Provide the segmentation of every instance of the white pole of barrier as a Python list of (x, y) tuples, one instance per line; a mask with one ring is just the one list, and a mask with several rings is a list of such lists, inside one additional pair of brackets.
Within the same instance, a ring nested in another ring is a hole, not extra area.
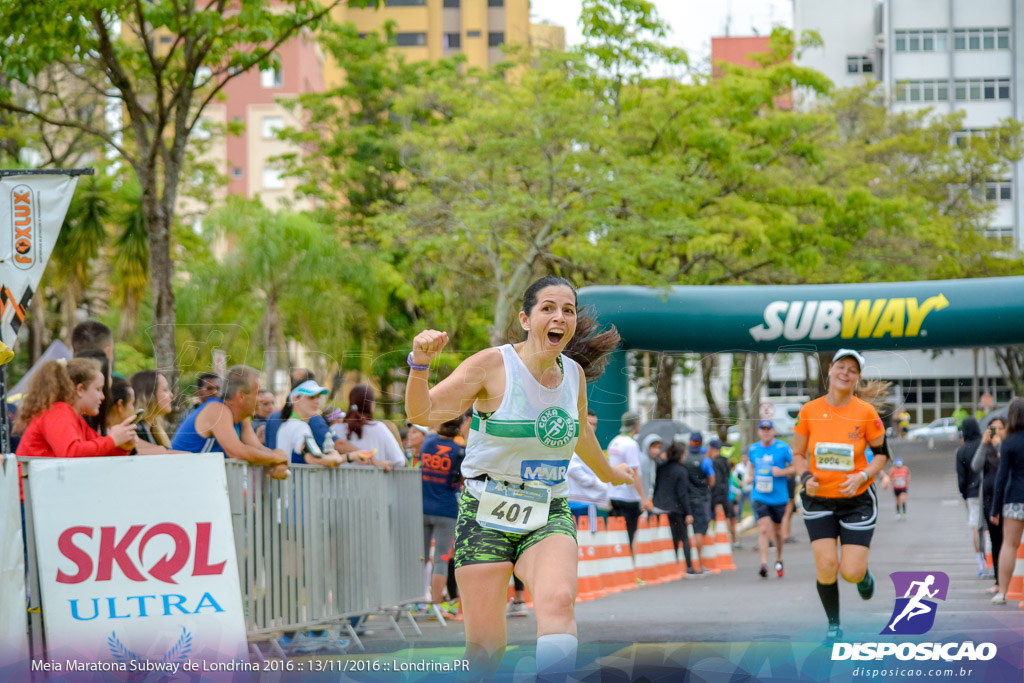
[(21, 525), (18, 466), (14, 455), (0, 455), (0, 666), (29, 661), (28, 626), (25, 604), (26, 597), (25, 584), (24, 543)]

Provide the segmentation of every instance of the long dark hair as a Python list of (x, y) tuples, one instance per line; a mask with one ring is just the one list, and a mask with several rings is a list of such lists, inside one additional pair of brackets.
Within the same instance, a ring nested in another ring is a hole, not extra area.
[[(604, 331), (599, 331), (599, 322), (590, 315), (589, 310), (577, 311), (577, 319), (575, 333), (562, 352), (581, 366), (587, 382), (591, 383), (600, 378), (609, 360), (609, 354), (619, 346), (621, 337), (614, 326)], [(568, 287), (574, 295), (574, 305), (578, 305), (578, 294), (571, 282), (561, 276), (547, 275), (537, 280), (528, 287), (523, 296), (522, 312), (529, 316), (537, 304), (537, 300), (540, 290), (550, 286), (561, 286)], [(528, 332), (522, 331), (513, 322), (506, 339), (511, 343), (523, 342), (528, 336)]]
[(373, 421), (372, 405), (375, 399), (374, 390), (366, 385), (358, 384), (349, 393), (349, 407), (345, 414), (344, 422), (347, 426), (347, 434), (350, 438), (353, 433), (361, 439), (364, 426)]
[(1018, 397), (1013, 399), (1010, 403), (1007, 409), (1007, 417), (1006, 430), (1008, 435), (1020, 431), (1024, 431), (1024, 399)]

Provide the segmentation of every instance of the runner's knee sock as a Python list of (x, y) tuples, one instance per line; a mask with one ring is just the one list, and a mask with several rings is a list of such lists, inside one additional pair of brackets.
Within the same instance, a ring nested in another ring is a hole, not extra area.
[(819, 581), (817, 587), (820, 599), (830, 624), (839, 624), (839, 595), (838, 582), (834, 582), (830, 584), (824, 584)]
[(566, 676), (575, 670), (578, 641), (577, 637), (567, 634), (550, 634), (541, 636), (537, 639), (536, 654), (538, 679), (549, 680), (564, 680)]

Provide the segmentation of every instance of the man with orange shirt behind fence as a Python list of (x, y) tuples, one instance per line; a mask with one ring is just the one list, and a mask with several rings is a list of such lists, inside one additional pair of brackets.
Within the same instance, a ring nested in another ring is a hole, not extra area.
[[(833, 641), (842, 636), (839, 615), (838, 575), (848, 582), (857, 584), (859, 595), (866, 600), (874, 596), (874, 580), (867, 567), (870, 543), (877, 520), (877, 499), (872, 480), (886, 465), (889, 457), (883, 425), (874, 406), (854, 395), (860, 381), (865, 359), (858, 352), (841, 348), (835, 355), (828, 373), (829, 383), (827, 395), (804, 404), (794, 429), (793, 458), (795, 470), (805, 489), (801, 500), (803, 514), (816, 564), (818, 593), (829, 622), (827, 639)], [(864, 454), (869, 444), (875, 455), (869, 464)], [(842, 546), (841, 559), (836, 544), (837, 539)]]

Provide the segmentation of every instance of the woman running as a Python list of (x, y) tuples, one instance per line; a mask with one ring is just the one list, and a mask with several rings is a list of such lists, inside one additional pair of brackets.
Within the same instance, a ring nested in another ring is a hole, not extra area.
[(911, 478), (910, 468), (906, 466), (901, 458), (896, 458), (890, 471), (888, 476), (891, 481), (896, 501), (897, 518), (906, 522), (906, 501), (909, 483)]
[(577, 293), (566, 279), (549, 275), (532, 284), (525, 292), (518, 320), (526, 334), (523, 342), (486, 349), (464, 360), (450, 376), (431, 389), (428, 382), (429, 364), (448, 343), (447, 333), (428, 329), (415, 337), (408, 361), (411, 368), (406, 394), (406, 417), (416, 424), (434, 426), (453, 419), (473, 405), (474, 411), (462, 471), (467, 484), (460, 498), (455, 540), (455, 563), (466, 628), (467, 652), (473, 675), (486, 675), (498, 667), (507, 643), (505, 605), (510, 575), (515, 571), (533, 595), (538, 632), (537, 663), (539, 675), (564, 676), (575, 668), (577, 633), (574, 611), (577, 582), (577, 548), (574, 522), (568, 506), (565, 472), (574, 450), (601, 480), (617, 484), (634, 481), (629, 467), (611, 468), (587, 422), (586, 382), (600, 376), (606, 355), (618, 345), (619, 335), (613, 330), (596, 335), (596, 321), (577, 314)]
[[(867, 567), (870, 543), (877, 518), (877, 499), (872, 480), (886, 465), (889, 457), (884, 427), (874, 406), (854, 395), (860, 382), (864, 359), (858, 352), (841, 348), (835, 355), (828, 374), (829, 382), (827, 395), (803, 405), (794, 430), (793, 455), (795, 470), (805, 488), (802, 500), (803, 514), (816, 564), (818, 593), (829, 622), (827, 638), (833, 641), (841, 636), (837, 575), (856, 585), (861, 597), (866, 600), (874, 596), (874, 580)], [(869, 444), (875, 456), (869, 463), (866, 458), (865, 449)], [(843, 545), (841, 559), (836, 543)]]

